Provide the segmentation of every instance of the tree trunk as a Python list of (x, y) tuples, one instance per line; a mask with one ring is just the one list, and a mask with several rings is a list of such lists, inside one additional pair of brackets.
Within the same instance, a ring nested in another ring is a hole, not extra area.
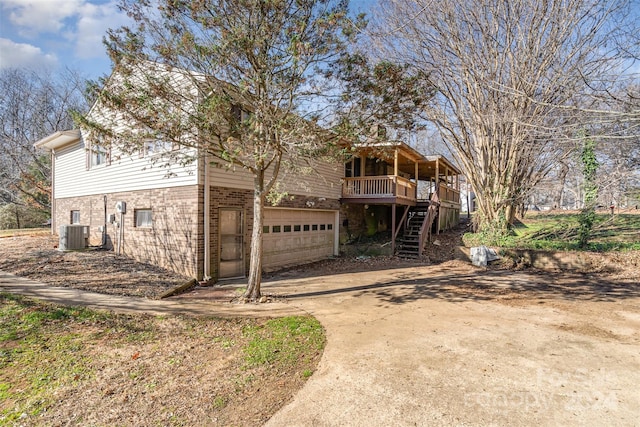
[(554, 209), (561, 209), (564, 201), (563, 199), (564, 189), (569, 169), (568, 165), (562, 162), (560, 171), (558, 177), (558, 186), (556, 194), (554, 200)]
[(515, 203), (509, 204), (501, 200), (502, 198), (495, 195), (493, 191), (485, 191), (483, 192), (476, 192), (476, 198), (478, 209), (474, 219), (474, 229), (479, 232), (494, 236), (504, 235), (508, 232), (509, 226), (514, 219), (515, 211)]
[(247, 289), (243, 298), (253, 301), (257, 301), (261, 295), (262, 262), (263, 244), (263, 232), (265, 195), (264, 186), (264, 172), (260, 172), (254, 179), (254, 193), (253, 226), (251, 242), (250, 259), (249, 273)]
[(21, 224), (20, 219), (19, 209), (17, 204), (14, 204), (14, 210), (16, 222), (16, 228), (19, 229), (21, 228)]

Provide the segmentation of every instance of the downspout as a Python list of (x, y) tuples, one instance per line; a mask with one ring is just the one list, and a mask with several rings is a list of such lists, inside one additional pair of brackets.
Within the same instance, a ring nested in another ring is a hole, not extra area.
[(100, 248), (105, 250), (107, 243), (107, 195), (103, 195), (104, 209), (104, 221), (102, 235), (102, 239)]
[(210, 191), (209, 158), (208, 153), (205, 153), (204, 158), (204, 200), (204, 216), (203, 220), (204, 226), (204, 270), (203, 281), (208, 282), (211, 278), (211, 256), (210, 233)]
[(53, 148), (51, 151), (51, 234), (53, 235), (55, 234), (56, 226), (55, 216), (56, 212), (55, 185), (55, 151)]
[(340, 216), (340, 212), (339, 210), (335, 212), (334, 219), (334, 231), (335, 229), (334, 238), (334, 251), (333, 255), (335, 256), (339, 256), (340, 233), (340, 222), (339, 220)]

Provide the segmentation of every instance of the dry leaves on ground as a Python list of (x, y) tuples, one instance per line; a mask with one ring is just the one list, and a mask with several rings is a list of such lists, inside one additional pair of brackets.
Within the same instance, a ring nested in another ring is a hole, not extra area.
[(129, 257), (116, 255), (111, 251), (94, 250), (62, 252), (56, 249), (58, 241), (55, 237), (48, 235), (9, 237), (0, 239), (0, 270), (55, 286), (68, 287), (108, 294), (136, 296), (156, 299), (165, 292), (189, 280), (189, 278), (150, 264), (137, 262)]

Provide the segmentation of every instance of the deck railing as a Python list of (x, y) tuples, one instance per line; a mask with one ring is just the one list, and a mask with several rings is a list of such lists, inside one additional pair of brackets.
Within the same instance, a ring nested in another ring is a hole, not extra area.
[(342, 188), (342, 198), (361, 198), (384, 197), (394, 197), (412, 200), (416, 200), (416, 184), (409, 180), (398, 176), (388, 175), (383, 176), (372, 176), (364, 177), (344, 178)]
[(441, 184), (439, 185), (438, 194), (440, 201), (451, 202), (455, 203), (460, 204), (460, 191), (454, 188), (446, 186)]

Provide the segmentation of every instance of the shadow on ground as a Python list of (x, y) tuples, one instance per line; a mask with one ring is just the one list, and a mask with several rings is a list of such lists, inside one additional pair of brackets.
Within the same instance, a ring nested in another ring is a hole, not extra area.
[[(556, 299), (594, 301), (616, 301), (640, 296), (640, 284), (621, 281), (608, 281), (582, 274), (573, 273), (525, 272), (502, 270), (480, 270), (462, 273), (453, 267), (441, 265), (433, 276), (429, 276), (422, 268), (401, 269), (389, 274), (388, 270), (383, 278), (368, 284), (349, 286), (340, 286), (339, 276), (334, 276), (335, 285), (327, 286), (323, 289), (313, 290), (314, 278), (309, 278), (298, 283), (299, 287), (309, 287), (310, 291), (287, 293), (285, 285), (283, 297), (290, 299), (308, 298), (355, 292), (355, 296), (372, 293), (383, 302), (394, 304), (402, 304), (424, 299), (442, 299), (453, 302), (470, 300), (483, 301), (525, 298), (542, 300), (549, 299)], [(358, 279), (359, 274), (363, 275), (361, 282), (366, 283), (364, 275), (376, 272), (350, 274)], [(436, 271), (432, 267), (425, 270)]]

